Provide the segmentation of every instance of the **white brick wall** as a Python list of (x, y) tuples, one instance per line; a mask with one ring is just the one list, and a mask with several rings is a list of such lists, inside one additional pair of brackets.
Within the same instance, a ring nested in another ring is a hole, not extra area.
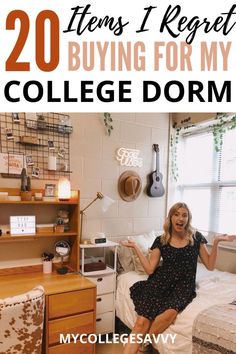
[[(166, 205), (166, 195), (161, 198), (149, 198), (144, 191), (147, 184), (147, 176), (153, 169), (153, 160), (152, 143), (158, 143), (160, 148), (160, 169), (164, 176), (163, 181), (165, 188), (166, 186), (168, 147), (169, 113), (112, 113), (114, 130), (110, 137), (107, 136), (102, 123), (103, 115), (92, 113), (73, 113), (71, 116), (74, 128), (71, 143), (71, 168), (73, 172), (71, 176), (72, 186), (81, 190), (81, 207), (85, 207), (96, 195), (97, 190), (112, 198), (116, 201), (104, 215), (100, 209), (100, 201), (95, 202), (85, 213), (83, 228), (83, 238), (88, 238), (96, 232), (104, 231), (108, 237), (113, 237), (138, 234), (149, 231), (154, 228), (158, 229), (162, 228)], [(119, 165), (115, 158), (116, 150), (121, 147), (134, 148), (140, 149), (140, 155), (143, 159), (143, 168), (131, 168), (141, 175), (143, 185), (142, 192), (137, 200), (129, 203), (122, 200), (119, 195), (117, 189), (118, 178), (123, 171), (130, 169)]]

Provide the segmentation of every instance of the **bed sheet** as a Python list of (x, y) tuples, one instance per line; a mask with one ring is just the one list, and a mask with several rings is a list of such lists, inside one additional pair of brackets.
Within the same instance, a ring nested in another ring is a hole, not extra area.
[[(210, 272), (201, 264), (199, 264), (197, 270), (196, 285), (197, 297), (178, 315), (176, 321), (163, 334), (169, 334), (176, 335), (174, 343), (170, 339), (165, 343), (161, 341), (155, 346), (161, 354), (192, 354), (192, 329), (194, 320), (199, 313), (209, 307), (218, 304), (225, 304), (236, 300), (236, 275), (227, 272), (223, 272), (216, 270)], [(129, 295), (129, 288), (136, 282), (140, 280), (144, 280), (148, 277), (145, 275), (140, 275), (133, 271), (118, 276), (116, 298), (116, 314), (121, 320), (125, 324), (130, 328), (132, 328), (134, 324), (136, 316), (133, 303)]]

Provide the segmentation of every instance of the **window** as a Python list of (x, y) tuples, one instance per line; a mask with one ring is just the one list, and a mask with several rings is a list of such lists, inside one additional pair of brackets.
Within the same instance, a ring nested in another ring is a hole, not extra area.
[(212, 132), (206, 131), (188, 133), (182, 136), (182, 140), (178, 158), (179, 174), (180, 176), (177, 187), (178, 193), (178, 200), (183, 200), (188, 204), (193, 214), (193, 224), (197, 229), (221, 233), (236, 234), (236, 142), (236, 128), (225, 132), (223, 139), (223, 143), (220, 151), (216, 152), (214, 148), (214, 140)]

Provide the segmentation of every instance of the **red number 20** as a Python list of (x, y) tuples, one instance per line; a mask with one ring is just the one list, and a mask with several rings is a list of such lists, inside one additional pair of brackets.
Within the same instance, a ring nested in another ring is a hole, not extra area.
[[(44, 10), (38, 14), (36, 21), (35, 36), (36, 40), (35, 53), (35, 57), (36, 63), (39, 69), (46, 72), (53, 71), (57, 66), (59, 62), (59, 20), (57, 15), (52, 11), (48, 10)], [(14, 10), (8, 14), (6, 21), (6, 30), (14, 30), (16, 20), (19, 19), (20, 23), (20, 32), (14, 47), (8, 58), (6, 62), (6, 71), (30, 71), (30, 62), (19, 62), (18, 59), (23, 49), (27, 39), (29, 31), (30, 25), (29, 17), (24, 11), (18, 10)], [(47, 63), (45, 60), (45, 21), (49, 19), (50, 27), (50, 47), (49, 56), (50, 58)]]

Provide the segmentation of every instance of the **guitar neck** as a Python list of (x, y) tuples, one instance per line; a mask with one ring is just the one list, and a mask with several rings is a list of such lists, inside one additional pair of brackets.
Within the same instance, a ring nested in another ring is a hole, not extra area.
[(153, 144), (153, 149), (156, 154), (156, 159), (155, 163), (156, 167), (155, 165), (154, 169), (157, 173), (158, 171), (159, 173), (159, 145), (157, 144)]
[(159, 166), (159, 151), (156, 151), (156, 170), (158, 173), (160, 169)]

